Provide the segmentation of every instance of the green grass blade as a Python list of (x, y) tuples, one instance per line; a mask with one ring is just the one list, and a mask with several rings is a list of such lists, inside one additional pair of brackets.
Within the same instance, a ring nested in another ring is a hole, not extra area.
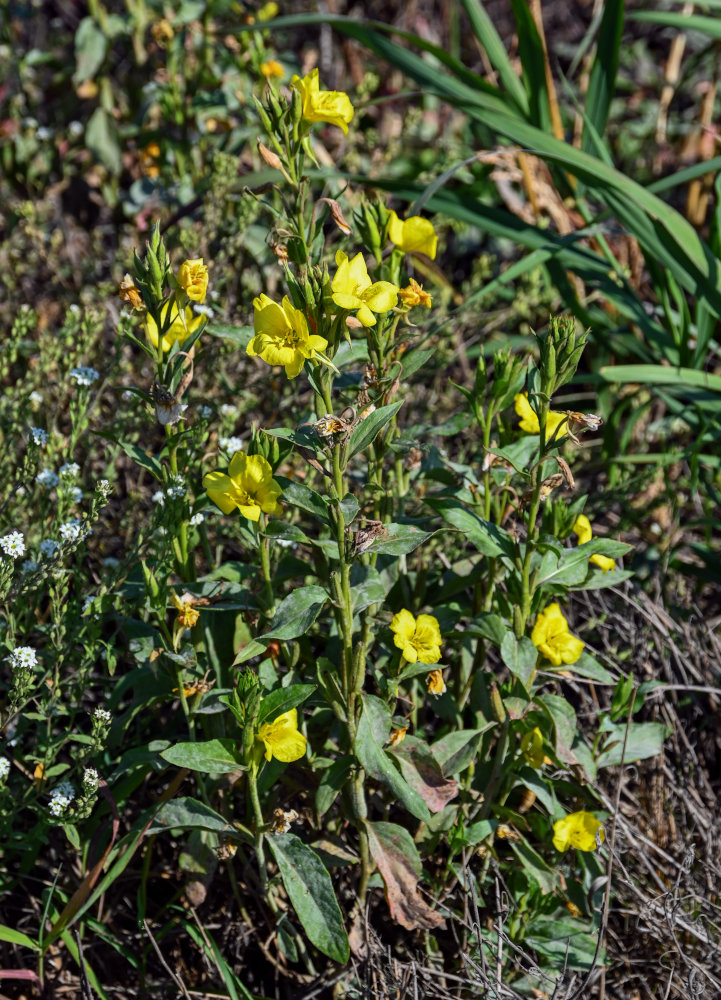
[(639, 11), (628, 15), (631, 20), (649, 22), (677, 29), (684, 32), (697, 31), (715, 39), (721, 39), (721, 22), (718, 18), (701, 15), (676, 13), (664, 11)]
[(600, 376), (608, 382), (621, 383), (637, 383), (702, 388), (715, 393), (721, 393), (721, 376), (716, 375), (690, 368), (676, 368), (654, 365), (624, 365), (620, 366), (605, 366), (600, 369)]
[(539, 127), (547, 131), (551, 130), (551, 119), (549, 97), (546, 75), (544, 46), (537, 27), (526, 0), (510, 0), (516, 22), (519, 49), (526, 91), (529, 96), (530, 111), (529, 120)]
[(480, 0), (462, 0), (463, 6), (468, 16), (477, 39), (486, 53), (491, 64), (496, 71), (505, 90), (523, 115), (527, 117), (530, 111), (527, 94), (512, 65), (502, 41)]
[(624, 20), (624, 0), (605, 0), (595, 56), (591, 71), (585, 109), (588, 121), (582, 135), (582, 149), (591, 153), (595, 144), (587, 131), (590, 125), (598, 136), (602, 136), (605, 130), (611, 101), (614, 91), (619, 62), (619, 56)]

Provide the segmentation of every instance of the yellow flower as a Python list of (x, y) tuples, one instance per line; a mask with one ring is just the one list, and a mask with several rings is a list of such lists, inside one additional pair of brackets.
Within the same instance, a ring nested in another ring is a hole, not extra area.
[(571, 634), (566, 620), (557, 602), (552, 602), (538, 616), (534, 625), (531, 636), (532, 641), (542, 655), (548, 659), (556, 668), (562, 664), (573, 664), (578, 660), (585, 645), (583, 641)]
[[(586, 515), (580, 514), (576, 520), (572, 530), (578, 536), (579, 545), (583, 545), (592, 539), (592, 531), (589, 519)], [(604, 574), (610, 570), (615, 570), (615, 562), (612, 558), (598, 554), (595, 554), (590, 557), (589, 561), (600, 567)]]
[(423, 253), (431, 259), (435, 259), (438, 239), (431, 221), (418, 216), (413, 216), (402, 222), (395, 211), (390, 211), (387, 226), (387, 238), (404, 252), (416, 252)]
[(540, 769), (545, 761), (544, 744), (544, 737), (539, 727), (533, 727), (535, 728), (523, 734), (520, 745), (523, 756), (526, 761), (532, 768)]
[(297, 710), (293, 709), (277, 717), (273, 722), (264, 724), (259, 728), (256, 739), (265, 745), (265, 759), (269, 761), (273, 757), (284, 763), (296, 761), (305, 754), (307, 743), (305, 736), (298, 731)]
[(374, 314), (387, 312), (397, 306), (398, 286), (386, 281), (371, 282), (363, 255), (359, 252), (351, 261), (344, 252), (339, 250), (336, 254), (337, 271), (332, 282), (332, 300), (339, 308), (351, 311), (358, 310), (357, 319), (366, 327), (374, 326), (376, 320)]
[[(167, 353), (175, 342), (183, 343), (204, 321), (204, 316), (195, 316), (191, 307), (186, 306), (181, 317), (177, 304), (174, 301), (171, 316), (171, 322), (169, 327), (164, 333), (162, 339), (162, 350)], [(155, 321), (152, 316), (148, 313), (145, 320), (146, 338), (156, 349), (158, 345), (158, 329)], [(161, 307), (161, 324), (164, 325), (168, 311), (170, 300)]]
[(302, 118), (309, 123), (324, 122), (340, 127), (344, 133), (348, 133), (348, 126), (354, 115), (354, 110), (347, 93), (335, 91), (321, 91), (319, 87), (319, 72), (317, 68), (302, 78), (297, 75), (293, 76), (290, 83), (291, 87), (299, 92), (302, 100)]
[(204, 302), (206, 295), (208, 283), (208, 268), (203, 263), (203, 258), (185, 260), (178, 271), (178, 282), (185, 291), (189, 299), (199, 303)]
[(261, 74), (267, 79), (276, 78), (282, 78), (285, 74), (285, 69), (279, 62), (273, 59), (263, 62), (260, 67)]
[[(538, 434), (540, 430), (538, 417), (532, 408), (528, 400), (528, 396), (525, 392), (514, 397), (514, 410), (521, 419), (519, 426), (521, 430), (527, 433)], [(552, 437), (557, 427), (568, 420), (565, 413), (550, 410), (547, 415), (546, 434), (548, 438)], [(557, 437), (563, 437), (565, 432), (561, 431)]]
[(170, 593), (171, 601), (178, 612), (177, 624), (184, 629), (193, 628), (200, 617), (200, 612), (193, 606), (195, 601), (194, 596), (188, 593), (183, 593), (180, 598), (172, 591)]
[(307, 319), (302, 311), (294, 307), (287, 296), (283, 299), (282, 305), (277, 304), (266, 295), (262, 294), (254, 300), (254, 327), (256, 335), (247, 346), (247, 355), (258, 356), (271, 365), (284, 365), (288, 379), (296, 377), (302, 369), (305, 360), (319, 361), (316, 352), (327, 348), (327, 339), (309, 332)]
[[(442, 671), (440, 669), (437, 669), (430, 671), (426, 678), (427, 688), (429, 693), (437, 697), (446, 692), (446, 686), (443, 677)], [(420, 662), (428, 662), (422, 660)]]
[(409, 285), (405, 288), (400, 289), (399, 295), (402, 303), (405, 307), (409, 308), (420, 305), (430, 309), (432, 302), (430, 294), (424, 291), (421, 285), (412, 278), (409, 278)]
[(389, 740), (391, 746), (396, 747), (402, 743), (406, 736), (408, 727), (401, 727), (403, 728), (396, 729), (391, 732)]
[(579, 811), (568, 815), (554, 824), (553, 846), (561, 853), (571, 847), (584, 851), (592, 851), (596, 849), (597, 843), (596, 836), (600, 830), (599, 838), (601, 842), (606, 838), (601, 824), (591, 812)]
[(206, 474), (203, 479), (203, 485), (209, 497), (225, 514), (229, 514), (237, 507), (242, 515), (253, 522), (258, 522), (261, 511), (267, 514), (274, 514), (280, 511), (279, 497), (282, 491), (280, 486), (272, 477), (272, 468), (263, 456), (257, 455), (248, 456), (240, 450), (233, 455), (227, 474), (217, 471)]
[(391, 620), (390, 628), (394, 633), (394, 644), (401, 649), (406, 660), (410, 663), (418, 662), (431, 664), (439, 662), (441, 654), (441, 635), (438, 621), (434, 616), (422, 614), (415, 619), (409, 610), (403, 609)]

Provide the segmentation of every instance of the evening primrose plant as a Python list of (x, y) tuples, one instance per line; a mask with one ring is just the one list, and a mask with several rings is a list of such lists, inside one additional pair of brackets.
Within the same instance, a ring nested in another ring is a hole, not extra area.
[[(429, 428), (403, 418), (408, 381), (420, 377), (433, 352), (422, 326), (433, 309), (433, 294), (415, 278), (415, 264), (438, 257), (439, 236), (431, 219), (401, 213), (353, 191), (351, 224), (336, 191), (318, 190), (309, 175), (316, 129), (350, 129), (354, 112), (348, 95), (322, 90), (317, 70), (280, 92), (271, 77), (259, 113), (258, 155), (277, 173), (276, 183), (251, 193), (269, 220), (268, 243), (281, 267), (279, 281), (240, 307), (249, 325), (217, 330), (237, 343), (241, 386), (251, 373), (283, 397), (281, 425), (251, 426), (216, 453), (193, 445), (207, 424), (194, 425), (193, 373), (215, 328), (195, 311), (208, 290), (204, 261), (190, 258), (175, 273), (157, 227), (135, 268), (144, 338), (134, 340), (155, 362), (155, 383), (147, 401), (171, 410), (157, 452), (126, 449), (159, 483), (171, 556), (143, 562), (144, 627), (151, 630), (145, 670), (165, 673), (182, 721), (174, 741), (159, 752), (166, 765), (195, 771), (198, 798), (186, 797), (183, 808), (232, 838), (246, 884), (276, 930), (278, 951), (313, 966), (306, 941), (336, 962), (349, 958), (349, 922), (361, 918), (369, 891), (383, 885), (393, 920), (432, 937), (445, 919), (418, 884), (442, 899), (446, 874), (473, 878), (483, 899), (492, 864), (502, 872), (524, 913), (513, 925), (514, 940), (531, 939), (536, 921), (587, 897), (570, 963), (589, 967), (588, 930), (601, 924), (592, 889), (601, 871), (604, 814), (592, 788), (599, 767), (619, 762), (617, 718), (600, 719), (598, 737), (590, 744), (581, 736), (565, 683), (614, 684), (612, 672), (593, 657), (574, 612), (572, 591), (613, 585), (629, 576), (618, 563), (628, 546), (594, 535), (572, 472), (597, 416), (563, 409), (557, 393), (573, 379), (586, 339), (571, 318), (553, 316), (524, 355), (503, 350), (478, 364), (473, 387), (458, 386), (463, 412), (429, 433), (466, 433), (472, 458), (461, 466), (428, 442)], [(320, 833), (343, 840), (353, 875), (353, 903), (341, 909), (323, 851), (312, 846)], [(655, 752), (658, 734), (627, 742), (624, 761)], [(313, 785), (312, 815), (289, 808), (300, 787)], [(482, 862), (463, 875), (458, 859), (471, 848)], [(249, 904), (234, 873), (230, 879), (241, 913)], [(289, 902), (303, 931), (287, 928)], [(224, 793), (224, 774), (236, 775), (231, 795)], [(535, 945), (541, 964), (554, 956)]]

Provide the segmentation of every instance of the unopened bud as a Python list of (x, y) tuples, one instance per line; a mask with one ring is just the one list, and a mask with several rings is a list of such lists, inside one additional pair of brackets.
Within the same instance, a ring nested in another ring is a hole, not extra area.
[(490, 702), (493, 716), (496, 721), (503, 724), (507, 718), (507, 713), (500, 693), (496, 684), (492, 684), (490, 692)]

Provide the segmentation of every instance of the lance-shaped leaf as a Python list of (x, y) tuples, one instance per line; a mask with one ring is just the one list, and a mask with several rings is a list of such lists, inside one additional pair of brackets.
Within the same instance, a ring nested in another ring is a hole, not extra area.
[(161, 752), (161, 756), (170, 763), (177, 766), (207, 773), (229, 773), (246, 768), (235, 741), (228, 739), (215, 739), (210, 741), (200, 742), (190, 742), (178, 743)]
[(358, 760), (369, 775), (387, 786), (398, 800), (417, 818), (426, 821), (430, 820), (430, 812), (422, 797), (403, 778), (383, 748), (383, 744), (388, 740), (391, 724), (391, 713), (380, 699), (371, 695), (363, 695), (363, 710), (358, 725), (354, 749)]
[(458, 794), (458, 785), (454, 779), (444, 777), (440, 767), (434, 758), (428, 746), (424, 741), (412, 736), (407, 736), (398, 746), (389, 751), (398, 760), (403, 776), (411, 787), (415, 789), (433, 813), (440, 812), (450, 800)]
[(341, 913), (328, 872), (316, 853), (292, 833), (269, 835), (266, 841), (278, 865), (283, 883), (297, 915), (310, 941), (322, 952), (336, 962), (345, 963), (349, 957), (349, 944)]
[(422, 929), (431, 930), (445, 926), (445, 920), (425, 902), (417, 887), (422, 870), (420, 858), (410, 833), (399, 825), (382, 822), (371, 823), (367, 821), (366, 826), (370, 851), (384, 881), (386, 897), (392, 918), (408, 930)]

